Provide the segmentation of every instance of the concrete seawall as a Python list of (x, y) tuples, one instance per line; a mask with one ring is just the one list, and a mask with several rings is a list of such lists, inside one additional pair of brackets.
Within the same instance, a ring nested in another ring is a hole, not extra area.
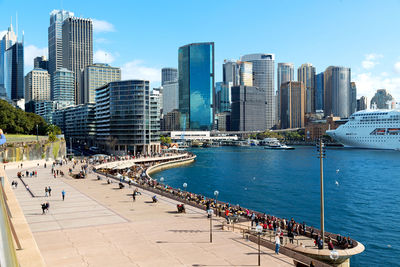
[(156, 173), (164, 170), (176, 167), (187, 165), (193, 163), (195, 160), (196, 156), (195, 155), (190, 158), (181, 159), (168, 162), (166, 162), (149, 167), (146, 171), (147, 176), (150, 178), (151, 178), (150, 174)]

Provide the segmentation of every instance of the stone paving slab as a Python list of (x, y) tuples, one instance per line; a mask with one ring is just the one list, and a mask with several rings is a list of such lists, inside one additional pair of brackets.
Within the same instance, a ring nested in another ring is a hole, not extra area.
[[(58, 178), (51, 180), (49, 171), (39, 169), (36, 180), (38, 184), (30, 183), (30, 187), (39, 192), (48, 184), (48, 179), (52, 181), (50, 185), (53, 189), (52, 197), (48, 198), (50, 202), (50, 210), (48, 214), (41, 215), (40, 203), (46, 198), (32, 199), (25, 189), (15, 189), (29, 221), (39, 248), (48, 266), (169, 266), (257, 266), (257, 244), (243, 240), (239, 234), (221, 230), (219, 221), (215, 220), (213, 228), (213, 243), (209, 243), (209, 222), (204, 211), (191, 207), (186, 208), (187, 214), (176, 214), (176, 207), (177, 202), (160, 196), (158, 203), (151, 203), (152, 193), (140, 190), (142, 194), (134, 203), (130, 195), (135, 187), (118, 190), (117, 182), (109, 185), (103, 181), (98, 181), (93, 174), (86, 179)], [(283, 255), (276, 255), (270, 249), (262, 248), (261, 266), (293, 266), (293, 260)], [(67, 192), (67, 197), (65, 201), (60, 201), (60, 193), (63, 187)]]

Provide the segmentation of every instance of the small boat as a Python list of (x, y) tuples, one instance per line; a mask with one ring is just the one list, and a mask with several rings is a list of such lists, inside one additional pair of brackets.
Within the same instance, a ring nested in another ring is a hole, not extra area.
[(276, 143), (268, 144), (270, 145), (263, 147), (266, 149), (283, 150), (293, 150), (296, 148), (288, 146), (284, 144), (278, 143), (280, 142), (274, 142)]

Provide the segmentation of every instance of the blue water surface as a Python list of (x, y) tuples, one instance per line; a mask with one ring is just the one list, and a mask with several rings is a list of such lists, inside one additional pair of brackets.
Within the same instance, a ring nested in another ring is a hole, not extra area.
[[(190, 149), (198, 156), (195, 163), (182, 167), (170, 169), (154, 174), (153, 178), (165, 177), (164, 183), (180, 189), (185, 181), (189, 185), (186, 190), (212, 197), (215, 190), (219, 191), (219, 200), (264, 212), (280, 217), (289, 218), (294, 217), (296, 221), (303, 222), (316, 227), (320, 227), (320, 169), (316, 149), (312, 147), (296, 147), (296, 150), (288, 151), (267, 150), (260, 147), (222, 147)], [(364, 244), (366, 248), (365, 252), (351, 258), (351, 266), (399, 266), (400, 258), (400, 163), (400, 152), (396, 151), (335, 148), (328, 148), (324, 162), (325, 218), (325, 230), (347, 236), (348, 235)]]

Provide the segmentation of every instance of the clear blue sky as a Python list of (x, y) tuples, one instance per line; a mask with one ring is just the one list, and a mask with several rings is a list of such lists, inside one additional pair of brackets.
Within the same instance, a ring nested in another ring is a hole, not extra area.
[[(222, 79), (222, 63), (224, 59), (237, 59), (243, 54), (260, 52), (276, 54), (276, 62), (293, 62), (296, 68), (303, 63), (310, 62), (321, 72), (329, 65), (338, 65), (352, 67), (352, 79), (357, 82), (359, 96), (366, 95), (370, 98), (377, 88), (386, 88), (400, 101), (400, 22), (398, 18), (400, 9), (400, 1), (339, 1), (335, 0), (323, 1), (297, 1), (293, 0), (267, 1), (250, 0), (244, 1), (227, 0), (171, 1), (56, 1), (0, 0), (0, 32), (7, 29), (12, 15), (14, 21), (17, 11), (20, 34), (24, 29), (25, 35), (26, 58), (30, 59), (37, 54), (42, 54), (47, 48), (47, 29), (49, 25), (49, 13), (54, 9), (64, 9), (74, 12), (75, 16), (95, 19), (100, 22), (95, 23), (94, 45), (95, 61), (108, 61), (114, 66), (123, 67), (123, 78), (142, 78), (151, 80), (153, 86), (159, 85), (160, 76), (159, 71), (164, 66), (177, 67), (177, 51), (179, 46), (194, 42), (215, 41), (216, 65), (216, 82)], [(32, 68), (32, 62), (26, 62), (26, 72)]]

